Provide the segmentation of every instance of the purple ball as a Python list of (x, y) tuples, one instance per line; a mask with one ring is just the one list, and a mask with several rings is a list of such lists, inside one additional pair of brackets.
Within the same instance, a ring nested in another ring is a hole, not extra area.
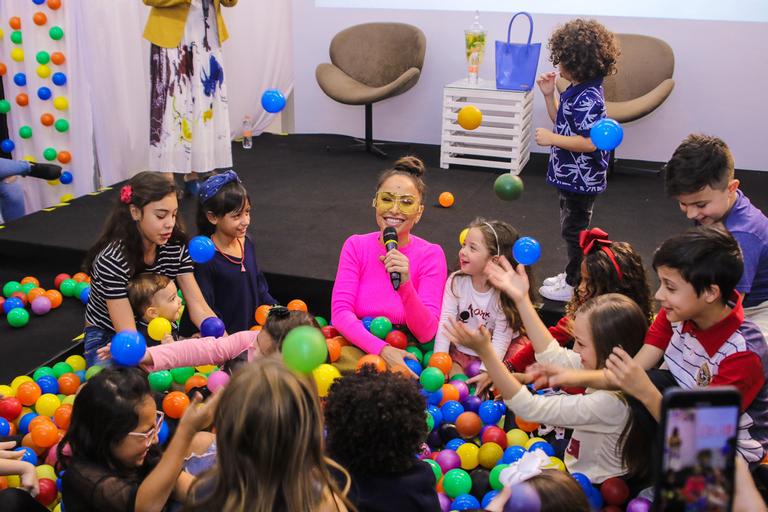
[(52, 308), (52, 304), (49, 298), (45, 296), (39, 296), (32, 301), (31, 308), (34, 313), (38, 315), (44, 315), (48, 313)]
[(225, 372), (218, 370), (220, 371), (215, 371), (208, 376), (207, 385), (208, 389), (212, 392), (224, 387), (229, 383), (230, 379), (230, 375)]
[(461, 467), (461, 459), (455, 451), (446, 449), (439, 452), (435, 459), (435, 460), (440, 466), (444, 474), (452, 469), (456, 469)]
[(225, 331), (225, 326), (223, 322), (219, 318), (215, 317), (207, 317), (200, 325), (200, 332), (202, 337), (213, 337), (217, 338), (223, 336)]
[(466, 397), (462, 402), (466, 412), (467, 411), (477, 413), (482, 402), (481, 398), (475, 395), (471, 395)]
[(459, 402), (463, 402), (469, 395), (469, 389), (465, 382), (456, 380), (450, 382), (450, 384), (454, 386), (459, 393)]
[(652, 504), (648, 499), (639, 497), (630, 501), (627, 505), (626, 512), (648, 512), (651, 510)]
[(452, 501), (448, 496), (443, 493), (438, 493), (438, 497), (441, 509), (441, 512), (450, 512), (451, 508)]
[(474, 377), (480, 373), (481, 361), (478, 359), (473, 359), (464, 369), (464, 373), (470, 378)]
[(511, 489), (512, 493), (504, 508), (504, 512), (540, 512), (541, 508), (541, 500), (536, 490), (530, 484), (524, 483), (514, 485)]

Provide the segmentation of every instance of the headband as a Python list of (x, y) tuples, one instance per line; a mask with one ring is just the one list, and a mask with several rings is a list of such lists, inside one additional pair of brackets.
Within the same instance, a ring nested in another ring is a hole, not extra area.
[(608, 237), (608, 233), (599, 228), (594, 228), (589, 230), (582, 230), (579, 234), (579, 243), (585, 256), (589, 254), (593, 249), (598, 248), (604, 252), (610, 259), (617, 273), (619, 280), (623, 279), (623, 274), (616, 260), (615, 255), (610, 246), (613, 242)]
[(199, 196), (201, 203), (205, 203), (219, 192), (220, 189), (225, 185), (232, 182), (241, 182), (236, 172), (230, 169), (220, 174), (212, 176), (203, 182), (199, 191)]
[(500, 252), (499, 239), (497, 234), (495, 230), (491, 224), (487, 222), (482, 223), (489, 227), (493, 234), (495, 239), (496, 245), (496, 256), (500, 256)]
[(499, 480), (505, 487), (510, 487), (514, 485), (522, 483), (542, 473), (542, 470), (553, 464), (550, 458), (542, 449), (535, 449), (534, 451), (524, 453), (522, 457), (517, 461), (511, 464), (500, 473)]

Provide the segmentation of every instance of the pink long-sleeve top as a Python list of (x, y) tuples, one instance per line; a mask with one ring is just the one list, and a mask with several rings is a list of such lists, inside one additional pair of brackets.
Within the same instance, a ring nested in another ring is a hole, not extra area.
[(247, 349), (249, 361), (261, 357), (262, 353), (256, 343), (257, 331), (243, 331), (219, 338), (211, 337), (187, 339), (147, 348), (147, 352), (151, 355), (153, 363), (144, 366), (147, 371), (155, 371), (180, 367), (208, 365), (220, 365), (236, 357)]
[(332, 325), (349, 341), (367, 353), (378, 354), (388, 344), (366, 330), (360, 319), (367, 316), (385, 316), (395, 324), (406, 325), (413, 335), (422, 343), (428, 342), (434, 337), (438, 327), (444, 285), (447, 275), (446, 260), (444, 252), (440, 246), (411, 235), (408, 245), (398, 248), (409, 260), (410, 279), (395, 291), (380, 257), (386, 255), (386, 250), (380, 238), (380, 232), (349, 236), (342, 249), (332, 296)]

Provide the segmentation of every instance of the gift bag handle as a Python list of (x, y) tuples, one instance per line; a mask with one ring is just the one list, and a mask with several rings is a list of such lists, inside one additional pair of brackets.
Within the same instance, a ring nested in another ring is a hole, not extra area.
[(507, 43), (510, 44), (510, 38), (512, 25), (514, 21), (518, 16), (522, 14), (528, 18), (530, 24), (530, 28), (528, 38), (527, 45), (530, 45), (531, 43), (533, 28), (533, 22), (532, 18), (530, 14), (526, 12), (517, 12), (512, 18), (509, 23), (508, 30), (507, 39)]

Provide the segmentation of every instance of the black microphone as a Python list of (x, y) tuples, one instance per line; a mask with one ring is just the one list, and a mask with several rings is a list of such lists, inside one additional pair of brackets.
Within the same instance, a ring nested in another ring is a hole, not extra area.
[(40, 163), (32, 163), (29, 170), (21, 175), (28, 176), (46, 180), (55, 180), (61, 178), (62, 167), (54, 164)]
[[(395, 228), (390, 226), (385, 228), (383, 231), (383, 239), (387, 252), (398, 248), (398, 236)], [(401, 276), (399, 272), (390, 272), (390, 278), (394, 289), (398, 291), (401, 281)]]

